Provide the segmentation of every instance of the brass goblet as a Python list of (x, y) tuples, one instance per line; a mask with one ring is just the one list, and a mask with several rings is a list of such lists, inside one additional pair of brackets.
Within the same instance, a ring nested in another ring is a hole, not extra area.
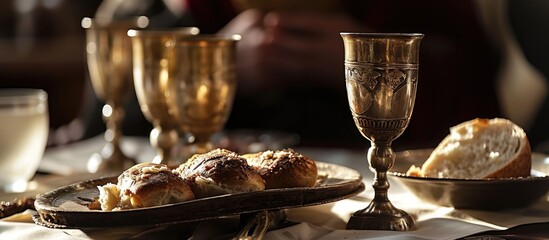
[(173, 76), (169, 74), (168, 67), (168, 56), (178, 38), (182, 38), (192, 36), (199, 33), (198, 28), (190, 27), (186, 28), (155, 30), (128, 30), (128, 36), (132, 38), (134, 85), (137, 98), (144, 116), (152, 123), (154, 127), (150, 134), (150, 143), (156, 150), (157, 154), (152, 162), (166, 164), (172, 166), (176, 166), (181, 163), (172, 157), (172, 149), (178, 141), (178, 136), (175, 120), (169, 111), (166, 101), (166, 93), (168, 85), (168, 79)]
[(375, 171), (375, 178), (372, 185), (375, 191), (375, 197), (366, 208), (353, 213), (347, 225), (347, 229), (398, 230), (402, 231), (414, 229), (414, 220), (404, 211), (393, 206), (388, 197), (388, 190), (390, 185), (387, 178), (387, 171), (394, 165), (395, 155), (391, 147), (392, 141), (400, 136), (407, 127), (413, 110), (418, 80), (419, 50), (423, 34), (375, 33), (340, 33), (343, 39), (345, 54), (345, 74), (348, 99), (354, 122), (361, 134), (371, 142), (367, 157), (370, 165)]
[(123, 153), (120, 147), (120, 139), (122, 134), (120, 128), (120, 124), (124, 117), (124, 111), (123, 107), (133, 89), (132, 68), (132, 56), (131, 43), (130, 39), (127, 35), (127, 31), (132, 28), (145, 28), (148, 24), (148, 18), (144, 17), (138, 17), (122, 21), (109, 21), (101, 19), (84, 18), (81, 23), (82, 27), (86, 29), (86, 47), (88, 68), (93, 88), (95, 93), (99, 99), (105, 102), (102, 112), (104, 121), (107, 129), (104, 136), (107, 143), (100, 153), (93, 155), (88, 162), (88, 171), (93, 172), (100, 171), (118, 173), (122, 171), (131, 165), (135, 164), (135, 160), (128, 157)]
[(237, 35), (223, 36), (217, 35), (200, 35), (178, 40), (169, 59), (170, 71), (173, 77), (168, 78), (167, 101), (170, 111), (174, 115), (181, 132), (191, 134), (180, 153), (181, 159), (186, 159), (196, 153), (204, 153), (214, 148), (210, 138), (213, 134), (222, 130), (230, 113), (237, 85), (236, 72), (236, 57), (235, 52), (236, 44), (241, 37)]

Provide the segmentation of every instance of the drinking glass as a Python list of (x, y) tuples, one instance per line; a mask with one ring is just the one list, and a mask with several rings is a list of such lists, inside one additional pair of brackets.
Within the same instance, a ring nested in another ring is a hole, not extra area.
[(47, 142), (49, 127), (49, 120), (47, 94), (45, 91), (37, 89), (0, 89), (0, 117), (1, 121), (0, 128), (0, 191), (11, 192), (22, 192), (26, 190), (28, 181), (32, 178), (35, 173), (42, 158)]
[(172, 149), (178, 141), (178, 135), (175, 120), (169, 111), (166, 101), (166, 95), (168, 79), (174, 76), (169, 74), (168, 67), (168, 56), (178, 38), (182, 38), (192, 36), (199, 33), (198, 28), (190, 27), (186, 28), (155, 30), (129, 30), (128, 35), (132, 38), (134, 85), (139, 104), (144, 115), (153, 125), (154, 127), (150, 134), (150, 143), (156, 150), (157, 154), (152, 162), (166, 164), (172, 166), (176, 166), (182, 163), (172, 157)]
[(117, 21), (109, 21), (101, 19), (84, 18), (81, 23), (82, 27), (86, 29), (86, 47), (88, 68), (93, 88), (95, 93), (99, 99), (106, 103), (102, 109), (103, 119), (106, 124), (106, 130), (104, 136), (107, 143), (100, 154), (94, 154), (88, 161), (88, 171), (93, 172), (100, 171), (118, 173), (122, 171), (131, 165), (135, 164), (135, 160), (128, 157), (123, 153), (120, 147), (121, 130), (120, 125), (124, 117), (124, 111), (123, 107), (133, 89), (133, 77), (131, 40), (127, 35), (128, 29), (134, 29), (145, 28), (148, 24), (148, 18), (144, 17), (137, 17), (132, 19)]
[(213, 134), (222, 130), (230, 113), (237, 85), (236, 74), (236, 61), (235, 48), (240, 36), (236, 35), (225, 36), (219, 35), (200, 35), (190, 38), (178, 39), (168, 61), (170, 66), (170, 73), (173, 77), (168, 78), (167, 102), (170, 111), (174, 116), (180, 130), (188, 136), (182, 150), (179, 154), (181, 159), (185, 159), (196, 153), (204, 153), (214, 149), (210, 138)]
[(389, 183), (387, 177), (387, 171), (394, 165), (395, 155), (391, 147), (392, 141), (400, 136), (405, 130), (408, 125), (414, 105), (418, 80), (419, 50), (423, 34), (381, 33), (340, 33), (343, 39), (345, 55), (344, 62), (347, 94), (350, 108), (355, 124), (362, 135), (370, 141), (371, 145), (368, 151), (367, 158), (371, 168), (375, 169), (375, 177), (372, 186), (375, 192), (374, 198), (366, 208), (353, 213), (347, 225), (347, 229), (400, 230), (409, 230), (414, 229), (414, 220), (404, 211), (393, 206), (388, 197)]

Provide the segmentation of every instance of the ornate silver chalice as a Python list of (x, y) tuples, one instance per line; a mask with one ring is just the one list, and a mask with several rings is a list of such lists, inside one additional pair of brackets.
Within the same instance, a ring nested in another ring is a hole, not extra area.
[(343, 39), (345, 54), (345, 70), (346, 86), (349, 104), (355, 124), (362, 135), (371, 142), (367, 157), (371, 168), (375, 169), (375, 176), (372, 186), (376, 192), (374, 198), (366, 208), (353, 213), (347, 225), (347, 229), (398, 230), (402, 231), (414, 229), (414, 219), (404, 211), (393, 206), (388, 197), (388, 190), (390, 186), (387, 177), (387, 171), (394, 165), (395, 155), (391, 147), (392, 141), (399, 137), (405, 130), (408, 125), (413, 109), (418, 81), (419, 49), (424, 34), (379, 33), (340, 33)]

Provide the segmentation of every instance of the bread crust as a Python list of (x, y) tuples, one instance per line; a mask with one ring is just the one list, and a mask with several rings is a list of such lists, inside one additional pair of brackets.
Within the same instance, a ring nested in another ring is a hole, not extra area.
[(280, 188), (303, 187), (311, 187), (315, 185), (318, 173), (315, 161), (308, 157), (296, 152), (292, 149), (283, 149), (285, 150), (267, 151), (251, 154), (242, 155), (248, 162), (263, 178), (267, 189)]
[(128, 189), (130, 194), (132, 195), (130, 200), (133, 207), (137, 208), (144, 207), (148, 207), (180, 202), (195, 199), (194, 194), (188, 184), (181, 178), (171, 172), (160, 172), (156, 174), (145, 174), (141, 179), (137, 180), (133, 186)]
[(174, 170), (179, 176), (187, 181), (190, 185), (197, 198), (201, 198), (223, 194), (243, 192), (261, 191), (265, 189), (265, 182), (257, 172), (249, 166), (246, 160), (237, 154), (231, 151), (222, 149), (216, 149), (204, 154), (197, 154), (192, 157), (185, 163)]
[(186, 201), (194, 199), (195, 197), (189, 184), (182, 179), (164, 164), (148, 163), (141, 163), (131, 167), (122, 173), (118, 178), (118, 182), (115, 186), (111, 184), (106, 186), (100, 187), (100, 201), (104, 210), (142, 208)]
[(527, 177), (531, 176), (531, 168), (532, 162), (531, 158), (532, 158), (531, 148), (528, 140), (525, 133), (522, 139), (522, 143), (525, 144), (521, 149), (519, 153), (515, 156), (515, 160), (508, 164), (502, 168), (486, 176), (485, 178), (500, 178), (523, 177)]

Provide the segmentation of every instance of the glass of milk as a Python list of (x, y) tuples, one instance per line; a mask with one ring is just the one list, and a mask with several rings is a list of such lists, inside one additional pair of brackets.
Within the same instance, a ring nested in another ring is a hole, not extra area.
[(45, 91), (37, 89), (0, 89), (0, 191), (9, 192), (21, 192), (27, 190), (27, 184), (34, 175), (42, 158), (47, 142), (49, 127), (49, 122), (47, 94)]

